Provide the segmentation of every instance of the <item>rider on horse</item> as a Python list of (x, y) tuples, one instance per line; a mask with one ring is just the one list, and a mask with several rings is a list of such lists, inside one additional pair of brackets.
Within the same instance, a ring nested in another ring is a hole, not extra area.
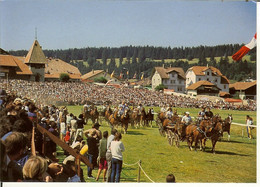
[(186, 126), (188, 126), (192, 121), (192, 119), (189, 114), (191, 114), (189, 112), (185, 112), (185, 116), (183, 116), (181, 122)]
[(173, 116), (172, 108), (168, 108), (168, 111), (166, 113), (166, 117), (169, 119), (171, 119)]
[(205, 109), (204, 106), (198, 114), (198, 125), (199, 125), (201, 121), (205, 118)]

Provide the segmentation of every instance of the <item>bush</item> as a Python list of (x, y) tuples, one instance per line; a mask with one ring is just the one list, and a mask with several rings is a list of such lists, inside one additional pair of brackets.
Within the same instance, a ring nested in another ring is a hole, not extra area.
[(97, 77), (99, 78), (95, 78), (94, 81), (95, 82), (103, 83), (107, 83), (107, 79), (104, 77)]
[(60, 81), (64, 82), (68, 82), (70, 78), (69, 74), (65, 73), (61, 73), (60, 76)]
[(155, 90), (158, 91), (162, 90), (167, 89), (167, 86), (163, 85), (165, 84), (161, 84), (157, 86), (156, 85)]

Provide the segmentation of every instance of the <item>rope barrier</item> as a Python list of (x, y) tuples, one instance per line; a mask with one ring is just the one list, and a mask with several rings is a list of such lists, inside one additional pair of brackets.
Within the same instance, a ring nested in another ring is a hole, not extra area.
[(138, 164), (139, 162), (138, 160), (137, 162), (133, 164), (129, 164), (123, 163), (123, 165), (129, 166), (133, 166)]
[(142, 167), (139, 160), (138, 162), (137, 160), (137, 162), (133, 164), (129, 164), (123, 163), (123, 165), (130, 166), (138, 165), (139, 167), (148, 179), (153, 183), (155, 183), (146, 173)]
[(141, 166), (139, 162), (138, 164), (139, 166), (147, 178), (153, 183), (155, 183), (146, 173)]

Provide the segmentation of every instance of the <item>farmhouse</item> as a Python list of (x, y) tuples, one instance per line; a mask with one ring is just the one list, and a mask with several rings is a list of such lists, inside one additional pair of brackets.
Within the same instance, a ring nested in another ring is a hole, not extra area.
[(103, 70), (93, 70), (81, 76), (82, 81), (85, 82), (89, 82), (91, 83), (95, 81), (95, 79), (102, 77), (103, 77), (108, 80), (112, 80), (110, 82), (110, 84), (119, 84), (120, 82), (120, 80), (115, 76), (114, 75), (111, 79), (111, 75)]
[(155, 67), (155, 70), (152, 76), (152, 89), (154, 90), (156, 86), (161, 85), (159, 84), (164, 84), (168, 89), (172, 89), (176, 92), (180, 93), (184, 93), (185, 91), (185, 74), (182, 68), (174, 67), (167, 68), (161, 67)]
[(256, 100), (256, 81), (252, 81), (254, 82), (238, 82), (229, 85), (230, 93), (233, 96), (238, 95), (240, 99), (252, 99)]
[(200, 81), (199, 81), (187, 87), (187, 95), (191, 96), (204, 95), (215, 96), (219, 96), (219, 94), (220, 88), (219, 88), (214, 84), (208, 81), (202, 80)]
[(35, 81), (50, 81), (59, 80), (60, 73), (66, 73), (70, 75), (71, 81), (77, 81), (81, 80), (81, 74), (79, 70), (75, 67), (59, 59), (48, 59), (46, 58), (38, 41), (35, 40), (32, 46), (26, 56), (27, 57), (20, 57), (12, 56), (2, 49), (0, 51), (0, 72), (1, 77), (8, 79), (17, 79)]
[(186, 73), (186, 88), (187, 88), (193, 84), (203, 80), (213, 83), (218, 88), (223, 92), (229, 92), (229, 81), (217, 68), (210, 66), (194, 66), (190, 68), (189, 68)]

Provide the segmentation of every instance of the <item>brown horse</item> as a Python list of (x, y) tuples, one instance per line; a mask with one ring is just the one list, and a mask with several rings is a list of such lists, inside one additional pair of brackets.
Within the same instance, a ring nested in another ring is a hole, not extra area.
[(215, 153), (215, 146), (220, 137), (223, 135), (223, 122), (217, 122), (217, 123), (212, 129), (210, 133), (210, 136), (209, 136), (211, 140), (212, 144), (212, 150), (211, 150), (214, 155)]
[(158, 115), (158, 119), (159, 119), (162, 124), (165, 118), (166, 119), (165, 113), (164, 112), (160, 112)]
[(131, 125), (136, 127), (136, 129), (139, 125), (140, 127), (140, 115), (138, 113), (138, 109), (134, 109), (132, 112), (131, 116), (131, 120), (129, 121), (131, 121)]
[(125, 109), (124, 114), (123, 113), (120, 117), (120, 122), (125, 134), (127, 133), (128, 125), (128, 124), (130, 120), (129, 110), (126, 110)]
[(205, 150), (205, 148), (206, 138), (207, 138), (209, 133), (212, 131), (213, 125), (211, 120), (202, 120), (199, 126), (199, 128), (197, 125), (193, 124), (187, 126), (185, 130), (186, 138), (189, 149), (192, 150), (192, 145), (194, 141), (195, 143), (195, 151), (197, 148), (198, 143), (200, 143), (200, 150)]
[(108, 119), (111, 126), (111, 128), (117, 127), (119, 123), (119, 120), (117, 114), (118, 114), (118, 110), (115, 111), (115, 112), (110, 115)]
[(146, 118), (147, 116), (144, 108), (143, 107), (141, 111), (140, 122), (141, 126), (145, 126), (147, 123)]
[(152, 127), (152, 122), (154, 119), (154, 113), (153, 115), (152, 110), (151, 107), (148, 111), (148, 113), (146, 115), (146, 120), (148, 127), (150, 123), (151, 125), (150, 126)]
[(226, 132), (228, 133), (228, 141), (230, 141), (230, 129), (233, 118), (231, 114), (230, 116), (228, 113), (228, 117), (224, 120), (223, 125), (223, 133)]

